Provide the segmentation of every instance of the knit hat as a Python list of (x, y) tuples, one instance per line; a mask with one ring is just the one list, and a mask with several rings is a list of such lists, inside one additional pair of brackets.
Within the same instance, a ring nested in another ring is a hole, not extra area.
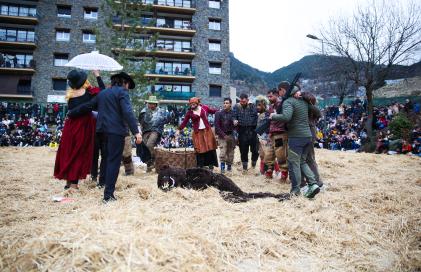
[(298, 92), (299, 90), (300, 92), (300, 88), (298, 86), (294, 86), (293, 90), (291, 92), (290, 96), (294, 96), (294, 94)]
[(86, 73), (82, 71), (73, 70), (69, 72), (67, 76), (68, 84), (71, 88), (76, 90), (82, 87), (86, 81), (87, 79), (87, 75)]

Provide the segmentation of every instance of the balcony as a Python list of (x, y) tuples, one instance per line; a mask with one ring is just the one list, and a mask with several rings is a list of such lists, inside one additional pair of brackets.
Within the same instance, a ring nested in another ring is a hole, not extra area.
[(145, 5), (150, 5), (153, 11), (163, 12), (168, 13), (175, 13), (180, 14), (193, 15), (196, 11), (195, 2), (190, 0), (133, 0), (132, 3), (133, 4), (141, 3)]
[(138, 32), (157, 33), (164, 35), (187, 36), (191, 37), (195, 35), (196, 31), (191, 24), (187, 24), (179, 25), (168, 23), (165, 24), (156, 22), (154, 19), (148, 18), (144, 18), (139, 21), (141, 22), (132, 21), (134, 22), (128, 22), (122, 25), (121, 19), (115, 16), (112, 21), (113, 21), (113, 28), (119, 30), (117, 29), (125, 30), (132, 27), (134, 24), (137, 32)]
[(25, 16), (22, 16), (17, 14), (11, 13), (5, 14), (1, 13), (0, 16), (0, 21), (5, 23), (20, 24), (29, 24), (34, 25), (38, 24), (38, 19), (36, 14), (29, 14)]
[[(134, 54), (137, 56), (151, 56), (165, 58), (186, 59), (192, 59), (194, 58), (196, 54), (192, 51), (192, 49), (188, 50), (184, 50), (180, 51), (170, 50), (162, 48), (156, 48), (153, 50), (149, 50), (143, 51), (139, 50)], [(134, 51), (137, 49), (125, 48), (127, 49), (117, 48), (116, 48), (111, 49), (115, 52), (127, 51), (126, 52)]]
[(0, 36), (0, 47), (8, 48), (31, 49), (35, 49), (36, 47), (36, 39), (16, 39), (14, 40), (3, 37)]
[(168, 81), (168, 80), (176, 82), (193, 82), (195, 79), (195, 71), (193, 68), (191, 71), (187, 69), (186, 70), (182, 72), (174, 71), (165, 71), (161, 70), (149, 71), (145, 74), (145, 77), (153, 79), (157, 79), (161, 81)]
[(29, 61), (29, 64), (19, 63), (17, 60), (13, 59), (9, 59), (3, 56), (0, 56), (0, 74), (31, 74), (35, 73), (35, 64), (34, 60)]
[(195, 92), (177, 92), (159, 91), (155, 91), (154, 94), (155, 94), (163, 98), (163, 99), (174, 100), (187, 100), (193, 97), (195, 97)]

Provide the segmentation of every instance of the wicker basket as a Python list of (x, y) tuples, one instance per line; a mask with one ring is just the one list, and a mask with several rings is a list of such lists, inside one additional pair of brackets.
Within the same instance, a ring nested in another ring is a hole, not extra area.
[(196, 157), (196, 153), (192, 150), (171, 149), (171, 150), (159, 148), (155, 148), (155, 169), (158, 174), (163, 165), (167, 165), (173, 167), (178, 167), (186, 169), (187, 168), (192, 168), (197, 166)]

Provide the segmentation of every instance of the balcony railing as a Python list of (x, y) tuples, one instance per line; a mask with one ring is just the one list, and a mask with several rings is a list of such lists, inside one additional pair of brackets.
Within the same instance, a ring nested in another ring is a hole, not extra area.
[(14, 43), (18, 42), (27, 43), (35, 43), (37, 41), (36, 37), (30, 38), (20, 38), (18, 37), (14, 39), (10, 37), (0, 36), (0, 41), (5, 42), (10, 42)]
[(167, 71), (163, 69), (159, 69), (151, 70), (147, 71), (147, 74), (155, 75), (159, 75), (182, 76), (195, 76), (196, 74), (196, 72), (194, 68), (192, 69), (184, 69), (183, 71), (175, 70)]
[(185, 100), (187, 100), (193, 97), (195, 97), (195, 92), (176, 92), (170, 91), (172, 92), (164, 91), (154, 91), (153, 93), (158, 95), (166, 99)]
[[(146, 28), (149, 27), (167, 28), (171, 29), (184, 30), (193, 30), (195, 29), (192, 24), (192, 23), (187, 24), (177, 25), (176, 26), (174, 22), (168, 22), (164, 24), (160, 23), (158, 23), (156, 19), (152, 18), (142, 18), (138, 20), (127, 20), (124, 25), (132, 26), (141, 25)], [(113, 16), (112, 20), (113, 24), (120, 24), (122, 23), (122, 19), (117, 16)]]

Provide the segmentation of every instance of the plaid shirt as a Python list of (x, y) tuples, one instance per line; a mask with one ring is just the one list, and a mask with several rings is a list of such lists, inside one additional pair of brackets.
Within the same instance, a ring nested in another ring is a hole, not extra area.
[(257, 111), (255, 105), (251, 103), (250, 103), (245, 107), (241, 106), (243, 105), (237, 104), (235, 105), (233, 110), (234, 112), (234, 120), (238, 120), (238, 126), (243, 127), (256, 127), (257, 123)]

